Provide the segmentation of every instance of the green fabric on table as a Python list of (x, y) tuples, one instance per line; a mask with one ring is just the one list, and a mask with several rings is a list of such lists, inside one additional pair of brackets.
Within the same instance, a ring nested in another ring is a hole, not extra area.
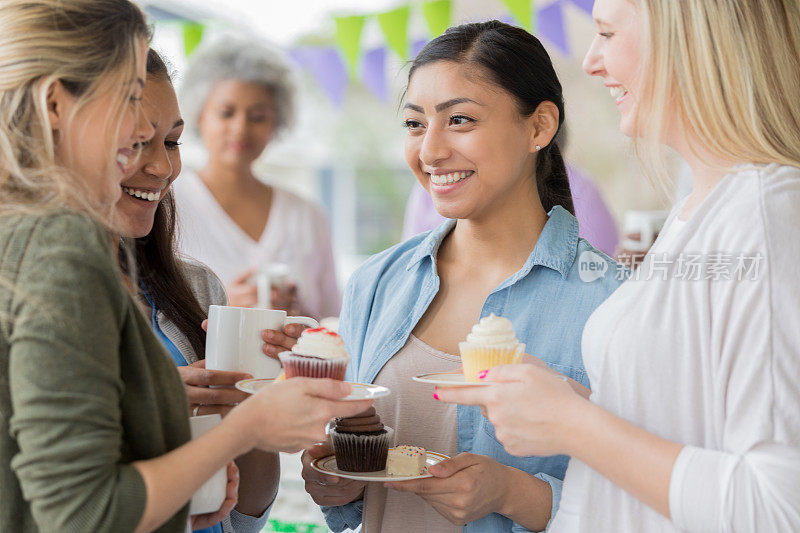
[[(63, 210), (42, 215), (0, 216), (0, 462), (0, 531), (119, 532), (132, 531), (139, 522), (147, 499), (144, 482), (131, 462), (157, 457), (185, 443), (190, 437), (187, 399), (177, 370), (123, 283), (112, 253), (110, 235), (89, 217)], [(187, 505), (158, 530), (182, 533), (186, 529)]]

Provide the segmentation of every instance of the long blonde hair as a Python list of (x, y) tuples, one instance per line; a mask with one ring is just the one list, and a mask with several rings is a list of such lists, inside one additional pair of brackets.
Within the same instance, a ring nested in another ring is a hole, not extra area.
[(641, 93), (638, 103), (636, 151), (647, 161), (649, 168), (663, 169), (663, 149), (657, 146), (663, 137), (669, 120), (667, 113), (675, 113), (684, 134), (699, 141), (713, 156), (730, 161), (757, 163), (776, 163), (800, 167), (800, 3), (796, 0), (632, 0), (647, 23)]
[[(92, 213), (87, 201), (86, 186), (80, 176), (74, 176), (56, 162), (56, 148), (47, 108), (47, 92), (57, 80), (77, 100), (72, 117), (81, 108), (105, 91), (116, 91), (120, 96), (109, 111), (107, 123), (108, 136), (117, 131), (128, 97), (123, 85), (135, 79), (143, 40), (149, 40), (150, 32), (140, 9), (127, 0), (0, 0), (0, 215), (21, 211), (40, 211), (58, 205), (65, 205), (88, 211), (106, 222), (110, 213)], [(109, 152), (109, 166), (113, 165), (114, 154)]]

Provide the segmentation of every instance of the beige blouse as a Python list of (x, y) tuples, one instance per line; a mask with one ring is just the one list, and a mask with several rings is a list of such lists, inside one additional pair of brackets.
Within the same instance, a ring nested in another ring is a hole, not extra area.
[[(384, 366), (373, 382), (393, 390), (390, 396), (375, 400), (375, 408), (384, 423), (395, 430), (395, 443), (421, 446), (429, 450), (452, 456), (457, 455), (457, 405), (439, 402), (433, 399), (433, 386), (413, 381), (412, 377), (418, 374), (459, 370), (461, 363), (460, 357), (436, 350), (411, 335), (402, 349)], [(456, 533), (461, 531), (461, 527), (453, 525), (416, 494), (389, 490), (379, 483), (369, 483), (365, 492), (362, 533), (405, 533), (411, 531), (421, 531), (437, 533)]]

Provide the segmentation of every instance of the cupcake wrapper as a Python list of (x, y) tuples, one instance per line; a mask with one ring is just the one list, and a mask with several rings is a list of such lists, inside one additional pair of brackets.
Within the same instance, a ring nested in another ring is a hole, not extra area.
[(388, 426), (384, 426), (385, 433), (374, 435), (369, 435), (345, 433), (340, 433), (331, 428), (331, 436), (338, 469), (348, 472), (372, 472), (385, 470), (389, 446), (393, 445), (394, 430)]
[(497, 366), (508, 364), (517, 364), (521, 362), (525, 347), (525, 344), (519, 344), (513, 348), (492, 348), (484, 347), (466, 342), (461, 342), (459, 345), (462, 362), (463, 373), (467, 382), (479, 382), (478, 374), (482, 371), (491, 369)]
[(329, 359), (321, 359), (296, 355), (291, 352), (283, 352), (279, 354), (279, 358), (283, 366), (286, 378), (299, 377), (322, 378), (329, 378), (342, 381), (344, 380), (349, 358)]

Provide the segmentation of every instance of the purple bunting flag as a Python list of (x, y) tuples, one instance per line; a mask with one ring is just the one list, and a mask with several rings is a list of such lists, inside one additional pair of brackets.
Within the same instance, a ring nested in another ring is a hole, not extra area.
[(590, 15), (592, 14), (593, 5), (596, 0), (570, 0), (572, 4), (573, 4), (583, 11)]
[(364, 86), (368, 89), (380, 100), (385, 102), (389, 100), (389, 94), (385, 71), (386, 55), (386, 47), (381, 47), (367, 51), (364, 55), (362, 61), (362, 74), (361, 79)]
[(563, 9), (563, 4), (560, 0), (543, 8), (538, 11), (538, 34), (548, 40), (566, 55), (570, 56), (570, 50), (567, 37)]
[(429, 41), (424, 39), (419, 40), (415, 41), (412, 44), (412, 59), (414, 59)]
[(311, 75), (320, 86), (328, 98), (339, 108), (343, 105), (349, 81), (347, 70), (337, 50), (332, 47), (301, 47), (290, 50), (290, 56), (306, 71)]

